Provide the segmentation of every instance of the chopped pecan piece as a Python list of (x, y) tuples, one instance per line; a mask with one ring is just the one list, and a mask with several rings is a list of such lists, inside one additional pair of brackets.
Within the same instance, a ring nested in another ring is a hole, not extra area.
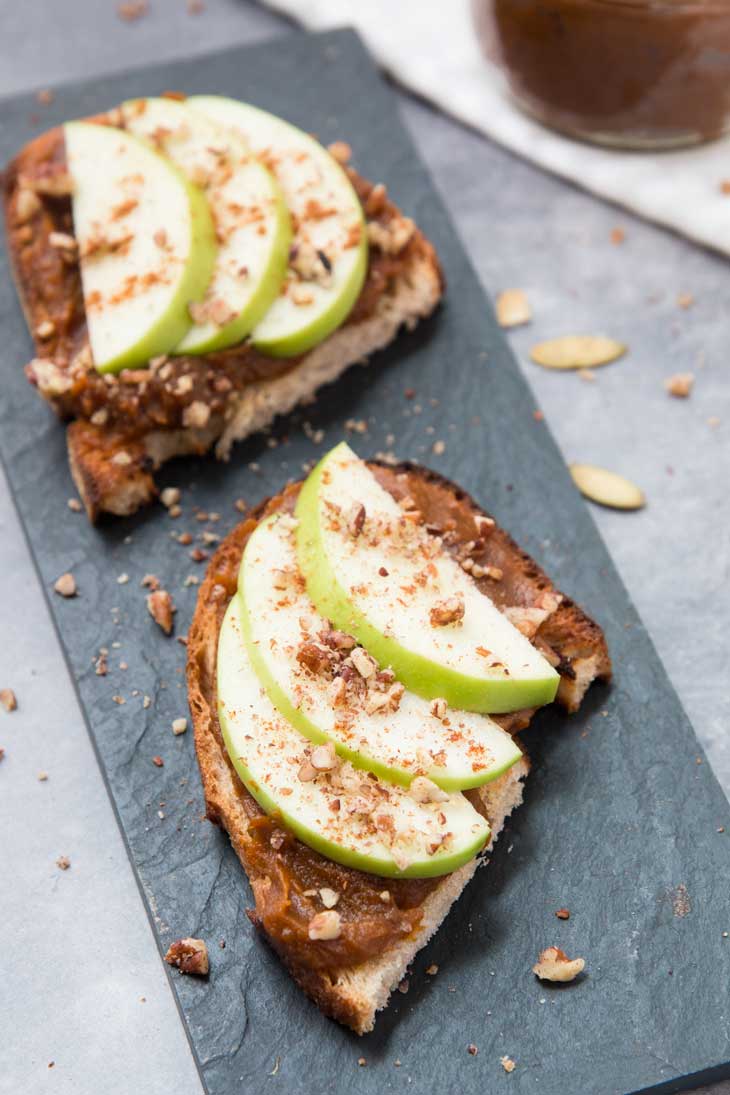
[(77, 595), (77, 588), (75, 580), (72, 574), (67, 572), (59, 577), (54, 584), (54, 591), (65, 598), (71, 598)]
[(441, 627), (460, 622), (464, 618), (465, 610), (464, 600), (461, 593), (437, 603), (432, 607), (429, 614), (431, 626), (436, 627)]
[(330, 672), (332, 667), (333, 655), (331, 651), (324, 646), (314, 641), (305, 641), (299, 647), (296, 657), (298, 663), (316, 676)]
[(5, 711), (9, 713), (16, 710), (18, 706), (16, 695), (12, 689), (8, 688), (0, 689), (0, 704), (4, 707)]
[(570, 959), (559, 947), (549, 947), (541, 952), (537, 962), (533, 967), (533, 971), (539, 979), (557, 982), (571, 982), (582, 972), (585, 966), (585, 962), (583, 958)]
[(206, 976), (209, 972), (209, 962), (207, 948), (205, 941), (201, 939), (185, 938), (172, 943), (165, 954), (164, 959), (168, 964), (176, 966), (182, 973), (200, 976)]
[(409, 789), (409, 795), (417, 802), (423, 804), (448, 801), (450, 796), (447, 792), (437, 786), (433, 781), (426, 777), (422, 776), (418, 776), (412, 782)]
[(154, 621), (163, 631), (167, 635), (171, 635), (173, 628), (173, 616), (176, 610), (172, 597), (168, 591), (156, 589), (147, 596), (147, 608)]
[(341, 934), (341, 920), (340, 915), (335, 909), (330, 909), (316, 914), (310, 921), (308, 925), (308, 935), (311, 940), (333, 940), (339, 938)]

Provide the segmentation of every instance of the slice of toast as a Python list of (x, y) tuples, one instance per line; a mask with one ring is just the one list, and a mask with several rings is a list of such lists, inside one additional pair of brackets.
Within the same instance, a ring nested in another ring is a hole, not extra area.
[[(21, 303), (35, 343), (36, 358), (25, 368), (30, 381), (69, 424), (67, 434), (70, 469), (89, 517), (93, 522), (104, 512), (125, 516), (156, 497), (154, 470), (178, 455), (203, 453), (214, 447), (217, 458), (226, 460), (234, 443), (266, 427), (277, 415), (286, 414), (356, 363), (366, 363), (369, 356), (391, 343), (402, 327), (411, 328), (434, 311), (443, 293), (443, 278), (434, 249), (415, 225), (390, 202), (382, 185), (374, 186), (351, 168), (346, 168), (363, 207), (370, 243), (368, 272), (361, 294), (344, 324), (308, 353), (292, 359), (270, 359), (245, 343), (216, 354), (153, 360), (146, 369), (126, 370), (116, 376), (100, 377), (94, 369), (88, 341), (78, 265), (73, 249), (58, 247), (59, 238), (73, 233), (69, 186), (62, 130), (51, 130), (28, 144), (9, 165), (3, 176), (4, 211), (11, 264)], [(332, 148), (343, 158), (341, 141)]]
[[(188, 639), (188, 690), (208, 818), (227, 830), (251, 884), (257, 908), (249, 915), (279, 955), (293, 977), (324, 1012), (362, 1035), (373, 1028), (377, 1011), (384, 1007), (416, 953), (432, 936), (479, 865), (478, 857), (452, 874), (429, 882), (416, 896), (418, 916), (411, 919), (412, 931), (353, 962), (342, 961), (334, 943), (310, 943), (304, 936), (288, 943), (276, 918), (271, 890), (276, 887), (270, 862), (262, 862), (257, 829), (264, 815), (239, 780), (223, 743), (217, 715), (216, 668), (218, 636), (225, 609), (236, 588), (237, 573), (246, 541), (262, 518), (272, 512), (293, 510), (300, 484), (295, 484), (259, 507), (226, 538), (212, 560), (201, 588)], [(602, 631), (577, 605), (557, 592), (541, 569), (459, 489), (436, 474), (411, 465), (370, 465), (383, 485), (396, 497), (419, 510), (428, 528), (444, 532), (449, 549), (462, 559), (465, 551), (483, 567), (499, 568), (502, 577), (484, 578), (483, 591), (504, 609), (515, 609), (534, 625), (533, 641), (550, 654), (562, 678), (557, 700), (569, 710), (576, 710), (592, 679), (610, 680), (611, 664)], [(489, 819), (494, 842), (512, 810), (520, 803), (529, 761), (524, 758), (502, 777), (468, 794), (474, 805)], [(351, 889), (387, 887), (393, 902), (400, 902), (399, 883), (365, 876), (361, 872), (333, 866), (341, 885), (343, 873)], [(525, 728), (534, 712), (525, 711), (497, 718), (510, 731)], [(307, 850), (305, 878), (310, 879), (318, 866), (325, 872), (329, 861)], [(295, 857), (287, 862), (296, 864), (296, 848), (306, 851), (295, 839), (278, 854)], [(343, 919), (358, 917), (359, 910), (357, 903), (342, 910)], [(481, 542), (474, 543), (475, 521), (484, 518)], [(414, 895), (405, 895), (405, 906), (411, 915)]]

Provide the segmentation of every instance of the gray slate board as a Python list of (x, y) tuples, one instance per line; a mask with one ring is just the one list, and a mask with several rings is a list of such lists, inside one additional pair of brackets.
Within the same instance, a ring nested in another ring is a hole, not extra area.
[[(16, 500), (162, 951), (178, 935), (203, 935), (210, 943), (212, 970), (208, 983), (171, 975), (204, 1082), (212, 1095), (279, 1090), (290, 1095), (329, 1092), (539, 1092), (543, 1095), (609, 1095), (650, 1090), (668, 1092), (730, 1076), (729, 951), (730, 810), (544, 423), (533, 420), (533, 403), (443, 208), (396, 114), (393, 100), (355, 35), (344, 31), (314, 37), (296, 34), (273, 43), (59, 89), (43, 125), (94, 112), (126, 97), (169, 90), (229, 93), (280, 113), (326, 140), (347, 138), (364, 173), (384, 182), (435, 241), (450, 289), (440, 315), (323, 393), (316, 407), (276, 425), (277, 448), (256, 437), (237, 449), (229, 466), (189, 459), (166, 469), (163, 481), (184, 487), (184, 516), (173, 522), (159, 509), (94, 530), (66, 508), (72, 490), (61, 427), (27, 385), (20, 367), (33, 353), (2, 254), (0, 445)], [(406, 996), (397, 993), (373, 1034), (361, 1040), (328, 1021), (303, 997), (244, 918), (251, 893), (225, 837), (206, 823), (190, 734), (173, 738), (169, 723), (186, 711), (182, 646), (162, 638), (145, 611), (141, 576), (154, 571), (176, 595), (178, 634), (187, 628), (197, 591), (183, 579), (201, 570), (170, 534), (184, 530), (226, 532), (236, 521), (235, 498), (258, 501), (321, 452), (302, 432), (303, 418), (326, 431), (325, 447), (344, 437), (347, 418), (367, 419), (369, 430), (354, 441), (363, 456), (388, 448), (431, 464), (472, 492), (606, 629), (617, 677), (612, 689), (596, 688), (581, 713), (570, 719), (545, 711), (525, 739), (534, 763), (524, 805), (436, 938), (416, 960)], [(552, 943), (587, 958), (587, 975), (577, 984), (555, 989), (539, 984), (529, 971), (539, 950)], [(37, 105), (26, 95), (2, 103), (1, 162), (38, 131)], [(79, 598), (64, 602), (50, 591), (57, 575), (70, 568), (78, 579)], [(108, 677), (97, 677), (91, 661), (102, 645), (110, 649)], [(220, 522), (202, 525), (193, 519), (193, 506), (222, 514)], [(498, 1063), (503, 1053), (517, 1061), (511, 1076)], [(442, 457), (429, 453), (435, 438), (447, 442)], [(553, 913), (566, 905), (571, 920), (558, 922)]]

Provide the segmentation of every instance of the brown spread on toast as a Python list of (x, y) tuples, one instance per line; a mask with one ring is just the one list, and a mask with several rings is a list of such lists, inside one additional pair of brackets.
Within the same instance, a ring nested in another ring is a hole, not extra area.
[[(254, 891), (255, 909), (249, 915), (304, 984), (314, 971), (332, 971), (355, 966), (380, 955), (416, 931), (421, 921), (423, 901), (444, 879), (397, 880), (385, 879), (336, 864), (303, 844), (259, 807), (239, 779), (225, 749), (217, 716), (215, 674), (218, 632), (228, 603), (235, 592), (239, 565), (247, 541), (261, 519), (270, 512), (293, 511), (300, 485), (296, 484), (261, 506), (226, 538), (210, 564), (188, 636), (188, 687), (209, 819), (227, 827)], [(484, 593), (501, 607), (543, 614), (542, 605), (550, 606), (532, 638), (557, 666), (561, 676), (560, 702), (570, 710), (576, 709), (591, 679), (610, 679), (611, 665), (602, 631), (575, 603), (557, 593), (544, 572), (461, 491), (435, 473), (407, 465), (392, 467), (372, 464), (371, 468), (389, 493), (419, 512), (427, 528), (444, 535), (448, 547), (459, 559), (474, 558), (477, 566), (502, 576), (477, 579)], [(313, 917), (324, 909), (319, 893), (322, 889), (336, 892), (341, 928), (337, 939), (311, 940), (307, 929)], [(247, 822), (235, 824), (220, 781), (220, 765), (226, 765)], [(496, 718), (512, 733), (527, 726), (534, 712), (530, 710)], [(478, 793), (466, 791), (476, 808), (483, 810)], [(590, 664), (590, 674), (580, 668)]]
[[(4, 194), (6, 225), (15, 274), (36, 346), (37, 357), (26, 369), (27, 375), (63, 418), (83, 418), (103, 427), (116, 427), (132, 438), (152, 430), (204, 426), (224, 417), (228, 404), (244, 387), (256, 381), (281, 376), (295, 368), (302, 357), (276, 358), (264, 355), (247, 342), (208, 355), (159, 358), (143, 369), (123, 370), (118, 376), (98, 374), (93, 365), (88, 337), (77, 254), (58, 246), (58, 234), (72, 235), (71, 196), (63, 181), (67, 174), (63, 130), (56, 127), (27, 144), (4, 173)], [(346, 324), (357, 323), (369, 317), (403, 270), (420, 254), (433, 255), (433, 249), (420, 232), (388, 200), (383, 187), (372, 184), (347, 167), (348, 173), (366, 214), (371, 240), (367, 278)]]

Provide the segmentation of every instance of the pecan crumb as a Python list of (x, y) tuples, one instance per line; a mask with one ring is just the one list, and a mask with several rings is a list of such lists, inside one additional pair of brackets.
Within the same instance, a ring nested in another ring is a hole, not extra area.
[(154, 620), (167, 636), (172, 633), (173, 625), (173, 616), (176, 610), (172, 597), (168, 591), (156, 589), (147, 596), (147, 609)]
[(431, 626), (436, 627), (447, 626), (459, 622), (464, 619), (465, 609), (464, 599), (460, 593), (455, 596), (451, 597), (439, 602), (431, 608), (429, 615)]
[(669, 395), (678, 398), (686, 398), (690, 396), (694, 382), (694, 375), (692, 372), (675, 374), (666, 380), (664, 385)]
[(557, 910), (555, 914), (557, 918), (562, 920), (566, 920), (570, 918), (570, 911), (566, 908), (562, 908)]
[(71, 865), (71, 862), (69, 857), (65, 855), (61, 855), (56, 859), (56, 864), (61, 870), (65, 871), (69, 869)]
[(308, 935), (311, 940), (333, 940), (339, 938), (341, 934), (341, 920), (340, 915), (335, 909), (330, 909), (316, 914), (310, 921), (308, 925)]
[(345, 164), (350, 160), (352, 153), (350, 145), (343, 141), (335, 141), (328, 146), (328, 150), (331, 156), (340, 164)]
[(478, 1048), (474, 1043), (467, 1045), (467, 1050), (468, 1054), (474, 1057), (478, 1054)]
[(447, 703), (445, 699), (441, 698), (434, 698), (430, 704), (430, 714), (437, 719), (441, 720), (445, 717), (447, 709)]
[(357, 538), (361, 533), (363, 529), (366, 517), (366, 511), (364, 505), (360, 503), (355, 503), (352, 507), (347, 520), (348, 531), (353, 538)]
[(419, 776), (411, 782), (408, 794), (418, 803), (425, 804), (439, 802), (445, 802), (449, 800), (450, 795), (427, 777)]
[(160, 768), (164, 766), (164, 761), (161, 756), (157, 755), (152, 758), (152, 763), (156, 766)]
[(54, 591), (65, 598), (71, 598), (77, 595), (77, 588), (75, 580), (72, 574), (67, 572), (59, 577), (54, 584)]
[(539, 979), (557, 982), (571, 982), (582, 972), (585, 966), (585, 962), (583, 958), (570, 959), (559, 947), (548, 947), (540, 953), (537, 963), (533, 967), (533, 971)]
[(13, 690), (9, 688), (0, 689), (0, 704), (4, 707), (5, 711), (9, 713), (17, 709), (18, 705), (16, 696)]
[(168, 949), (164, 957), (165, 962), (178, 968), (182, 973), (205, 976), (209, 973), (209, 962), (207, 948), (205, 941), (201, 939), (185, 938), (172, 943)]
[(130, 1), (117, 4), (117, 13), (119, 18), (126, 22), (132, 22), (138, 20), (147, 14), (148, 10), (148, 4), (147, 0), (128, 0)]
[(319, 891), (320, 898), (326, 909), (333, 909), (340, 899), (340, 894), (328, 887), (322, 887)]

